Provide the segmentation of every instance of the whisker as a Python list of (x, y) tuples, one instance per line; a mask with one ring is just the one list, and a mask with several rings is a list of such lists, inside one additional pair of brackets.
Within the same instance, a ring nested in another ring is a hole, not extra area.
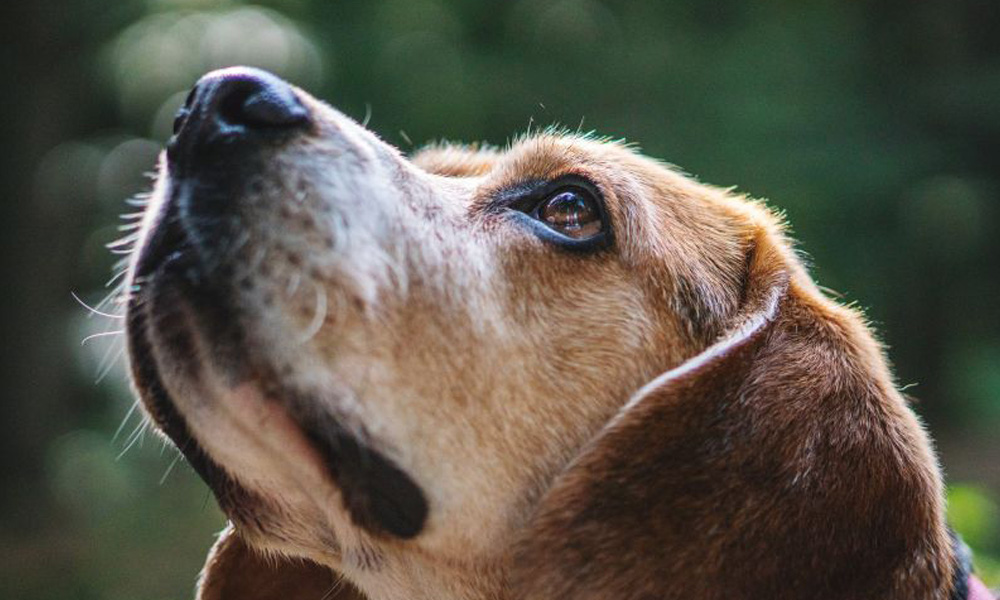
[(123, 291), (123, 286), (119, 286), (110, 290), (101, 301), (101, 302), (96, 305), (96, 308), (103, 310), (107, 306), (115, 299), (121, 296)]
[(339, 575), (333, 583), (330, 588), (319, 600), (331, 600), (344, 588), (345, 580), (344, 575)]
[(118, 360), (123, 357), (125, 350), (124, 344), (120, 345), (115, 350), (115, 345), (111, 343), (108, 347), (98, 366), (98, 374), (95, 380), (95, 385), (100, 384), (103, 380), (113, 369)]
[(326, 320), (327, 312), (327, 298), (326, 289), (320, 284), (313, 282), (316, 293), (316, 309), (312, 320), (300, 340), (300, 343), (305, 343), (311, 340), (319, 332)]
[(138, 238), (138, 233), (134, 233), (122, 237), (106, 244), (105, 247), (109, 249), (133, 249), (134, 245)]
[(123, 267), (114, 274), (112, 278), (105, 283), (105, 287), (109, 287), (126, 275), (129, 269)]
[(266, 259), (268, 250), (266, 246), (260, 246), (257, 250), (249, 262), (249, 266), (248, 271), (252, 273), (257, 272), (264, 261)]
[(223, 250), (231, 257), (236, 257), (238, 254), (246, 245), (250, 240), (251, 236), (249, 232), (245, 230), (239, 233), (239, 237), (236, 238), (235, 242), (231, 242), (229, 246)]
[(115, 330), (113, 331), (99, 332), (86, 336), (81, 342), (81, 346), (94, 339), (125, 334), (125, 330)]
[(176, 455), (157, 484), (162, 486), (174, 468), (181, 458), (182, 454), (178, 451)]
[(114, 444), (123, 430), (127, 423), (135, 412), (138, 406), (138, 400), (135, 400), (127, 412), (125, 416), (116, 430), (112, 438), (111, 443)]
[(144, 419), (131, 433), (123, 450), (118, 455), (115, 460), (119, 461), (142, 437), (144, 430), (147, 425), (147, 423)]
[(301, 275), (298, 270), (293, 270), (289, 277), (289, 281), (286, 287), (286, 293), (289, 297), (293, 296), (298, 289), (301, 282)]
[(89, 305), (85, 302), (74, 292), (70, 292), (75, 301), (90, 312), (90, 314), (94, 314), (113, 319), (123, 319), (124, 317), (120, 315), (114, 315), (100, 310)]

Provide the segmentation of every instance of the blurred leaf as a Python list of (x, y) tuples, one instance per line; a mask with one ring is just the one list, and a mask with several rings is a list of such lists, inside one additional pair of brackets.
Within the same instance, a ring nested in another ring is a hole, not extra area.
[(1000, 505), (981, 488), (971, 485), (951, 485), (948, 490), (947, 500), (948, 506), (947, 514), (949, 523), (973, 551), (974, 563), (978, 575), (989, 585), (1000, 585)]

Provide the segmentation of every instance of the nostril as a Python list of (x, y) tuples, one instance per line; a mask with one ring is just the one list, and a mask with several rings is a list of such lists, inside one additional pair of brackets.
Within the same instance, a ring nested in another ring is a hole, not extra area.
[(190, 92), (175, 118), (173, 125), (174, 136), (167, 148), (177, 153), (179, 148), (193, 148), (197, 145), (210, 143), (222, 136), (230, 140), (252, 133), (267, 130), (287, 129), (308, 125), (311, 114), (290, 85), (276, 76), (258, 69), (243, 67), (234, 67), (213, 72), (202, 77)]
[(308, 119), (308, 112), (295, 95), (290, 86), (277, 78), (266, 74), (255, 75), (231, 78), (219, 82), (216, 92), (216, 109), (218, 118), (226, 125), (234, 126), (243, 125), (251, 128), (288, 127), (303, 123)]
[(196, 84), (189, 92), (186, 97), (182, 107), (182, 110), (190, 111), (194, 102), (198, 90), (198, 86)]
[(284, 126), (294, 125), (305, 121), (307, 114), (305, 109), (294, 96), (288, 98), (270, 89), (264, 89), (250, 95), (242, 104), (242, 113), (249, 125)]
[(183, 107), (178, 110), (175, 116), (172, 129), (174, 135), (177, 135), (180, 131), (185, 123), (190, 112), (188, 108)]
[(198, 88), (198, 86), (194, 86), (188, 93), (182, 106), (178, 109), (173, 122), (173, 134), (177, 135), (183, 127), (187, 119), (191, 112)]

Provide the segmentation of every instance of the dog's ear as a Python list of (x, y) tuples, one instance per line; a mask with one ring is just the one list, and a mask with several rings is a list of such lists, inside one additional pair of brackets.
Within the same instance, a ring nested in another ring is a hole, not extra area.
[(429, 145), (416, 152), (412, 158), (413, 163), (424, 170), (435, 174), (453, 177), (473, 177), (485, 175), (493, 166), (499, 156), (498, 149), (485, 145), (474, 145), (446, 144), (442, 143)]
[(249, 547), (230, 525), (221, 534), (210, 552), (198, 584), (197, 600), (364, 600), (363, 596), (331, 569), (310, 561), (265, 555)]
[(740, 311), (719, 342), (643, 387), (569, 465), (543, 497), (515, 557), (512, 580), (519, 599), (760, 599), (947, 598), (953, 557), (942, 517), (941, 486), (934, 458), (921, 427), (892, 384), (881, 350), (857, 315), (822, 298), (778, 232), (764, 228), (752, 235)]

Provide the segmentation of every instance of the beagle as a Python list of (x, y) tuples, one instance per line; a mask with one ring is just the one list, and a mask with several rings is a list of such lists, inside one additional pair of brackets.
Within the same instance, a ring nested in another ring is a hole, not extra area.
[(202, 600), (734, 599), (984, 599), (945, 524), (940, 471), (927, 435), (891, 378), (884, 353), (859, 314), (826, 298), (808, 276), (775, 214), (759, 202), (700, 183), (617, 142), (555, 132), (526, 136), (504, 150), (483, 146), (432, 145), (409, 158), (342, 114), (268, 73), (236, 67), (203, 76), (181, 108), (130, 258), (126, 315), (131, 374), (148, 416), (209, 485), (231, 522), (209, 555), (197, 592)]

